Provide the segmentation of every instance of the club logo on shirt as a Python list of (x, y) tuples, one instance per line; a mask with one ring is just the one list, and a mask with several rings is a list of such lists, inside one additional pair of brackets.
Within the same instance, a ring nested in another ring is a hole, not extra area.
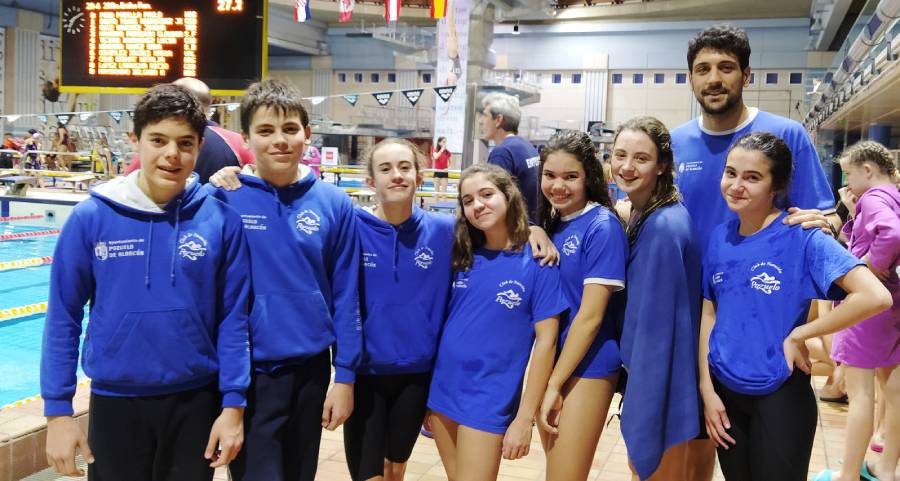
[(683, 162), (678, 165), (677, 169), (679, 174), (682, 174), (686, 172), (698, 172), (703, 170), (703, 161), (691, 161), (689, 162)]
[(455, 281), (454, 282), (452, 287), (454, 288), (461, 289), (466, 289), (468, 286), (468, 278), (462, 278)]
[(521, 305), (523, 299), (525, 288), (520, 282), (513, 280), (507, 280), (500, 283), (498, 287), (502, 290), (496, 294), (496, 302), (511, 310)]
[(364, 252), (362, 253), (363, 259), (363, 263), (364, 267), (369, 268), (377, 268), (377, 253)]
[(94, 251), (95, 255), (99, 261), (105, 261), (108, 257), (108, 253), (109, 253), (107, 245), (104, 241), (99, 241), (95, 246)]
[(563, 253), (568, 256), (572, 255), (576, 253), (580, 245), (580, 241), (577, 235), (574, 234), (567, 237), (562, 247)]
[(717, 272), (713, 274), (712, 280), (712, 284), (715, 285), (722, 284), (720, 283), (724, 282), (725, 274), (724, 272)]
[(760, 270), (760, 273), (754, 276), (750, 279), (751, 287), (764, 293), (770, 296), (773, 292), (781, 290), (781, 282), (776, 276), (776, 274), (782, 274), (782, 268), (770, 262), (760, 262), (751, 267), (751, 273)]
[(303, 210), (296, 215), (296, 228), (305, 234), (309, 235), (319, 231), (321, 219), (313, 210)]
[(423, 246), (416, 249), (414, 259), (415, 265), (423, 269), (428, 269), (433, 262), (434, 256), (433, 250), (426, 246)]
[(205, 256), (207, 249), (207, 242), (201, 235), (194, 233), (186, 233), (179, 238), (178, 253), (181, 257), (194, 261)]
[(529, 158), (526, 159), (526, 164), (529, 169), (538, 167), (540, 164), (540, 158), (538, 155), (537, 157), (533, 157)]

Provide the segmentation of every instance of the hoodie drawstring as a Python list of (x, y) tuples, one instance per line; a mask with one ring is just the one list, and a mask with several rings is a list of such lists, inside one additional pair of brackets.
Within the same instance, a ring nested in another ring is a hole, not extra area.
[(151, 216), (150, 220), (148, 237), (147, 248), (146, 262), (145, 281), (145, 287), (148, 288), (150, 287), (150, 270), (151, 260), (153, 229), (153, 219)]
[(175, 226), (175, 233), (173, 241), (172, 257), (170, 267), (170, 279), (173, 286), (175, 285), (175, 265), (178, 252), (178, 243), (180, 223), (180, 212), (182, 203), (182, 199), (177, 199)]
[(397, 277), (397, 273), (398, 267), (397, 261), (399, 254), (399, 241), (398, 228), (393, 228), (393, 241), (394, 239), (393, 254), (392, 265), (395, 278)]

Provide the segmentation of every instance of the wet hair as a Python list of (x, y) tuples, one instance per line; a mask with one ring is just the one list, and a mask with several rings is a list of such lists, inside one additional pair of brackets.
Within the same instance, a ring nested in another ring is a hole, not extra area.
[(143, 130), (146, 126), (160, 122), (167, 119), (177, 119), (185, 121), (197, 136), (202, 141), (207, 123), (205, 114), (198, 100), (190, 91), (182, 87), (171, 84), (160, 84), (151, 88), (140, 97), (134, 109), (134, 133), (139, 139)]
[(366, 153), (364, 157), (367, 168), (368, 177), (374, 177), (374, 154), (381, 148), (390, 145), (399, 145), (407, 148), (412, 152), (414, 166), (417, 174), (421, 172), (422, 167), (425, 163), (425, 156), (417, 146), (408, 140), (401, 138), (390, 137), (382, 140), (372, 146)]
[(259, 109), (266, 107), (283, 115), (298, 114), (303, 127), (309, 126), (309, 116), (301, 100), (302, 96), (296, 88), (282, 81), (274, 79), (269, 79), (251, 84), (241, 102), (240, 108), (241, 112), (240, 116), (241, 128), (244, 133), (249, 135), (253, 117)]
[(498, 115), (503, 115), (503, 121), (500, 127), (505, 131), (515, 134), (518, 133), (518, 129), (521, 117), (521, 111), (518, 98), (504, 93), (495, 92), (487, 95), (482, 99), (482, 110), (488, 110), (492, 118), (496, 119)]
[(656, 163), (662, 172), (657, 178), (655, 186), (651, 193), (647, 206), (636, 221), (630, 222), (626, 230), (630, 244), (636, 242), (641, 227), (645, 220), (656, 210), (682, 200), (675, 184), (675, 170), (671, 136), (665, 125), (655, 117), (649, 116), (642, 116), (630, 119), (619, 126), (614, 135), (613, 145), (623, 131), (634, 131), (643, 133), (652, 141), (656, 149)]
[(847, 158), (851, 164), (857, 165), (861, 165), (865, 162), (871, 162), (876, 165), (882, 174), (893, 177), (897, 172), (897, 166), (889, 150), (883, 145), (874, 141), (869, 140), (859, 142), (850, 147), (842, 152), (839, 159)]
[[(598, 152), (589, 135), (584, 132), (573, 130), (561, 130), (554, 134), (540, 154), (541, 173), (550, 154), (558, 152), (565, 152), (575, 157), (582, 166), (585, 173), (584, 182), (587, 201), (598, 203), (611, 210), (613, 206), (609, 196), (608, 183), (601, 163), (598, 159)], [(538, 216), (545, 231), (550, 234), (556, 231), (560, 222), (560, 215), (546, 198), (542, 195), (539, 200)]]
[(705, 48), (734, 55), (737, 59), (741, 70), (746, 70), (749, 66), (751, 48), (746, 32), (742, 29), (730, 24), (720, 24), (704, 29), (689, 41), (687, 56), (689, 70), (693, 70), (694, 61), (699, 52)]
[(528, 224), (527, 209), (524, 199), (513, 177), (504, 169), (492, 164), (476, 164), (462, 171), (459, 184), (460, 194), (458, 198), (459, 205), (455, 228), (455, 237), (452, 250), (452, 261), (453, 269), (457, 271), (467, 271), (472, 267), (474, 250), (483, 246), (486, 241), (485, 234), (471, 224), (465, 216), (462, 198), (462, 187), (465, 182), (476, 175), (482, 175), (490, 182), (505, 196), (507, 203), (506, 224), (510, 241), (513, 249), (519, 249), (527, 242), (530, 233)]
[(750, 132), (737, 139), (729, 149), (728, 156), (736, 149), (759, 152), (769, 160), (772, 179), (772, 189), (776, 193), (775, 206), (781, 208), (786, 208), (789, 202), (788, 195), (791, 185), (793, 167), (791, 150), (781, 138), (766, 132)]

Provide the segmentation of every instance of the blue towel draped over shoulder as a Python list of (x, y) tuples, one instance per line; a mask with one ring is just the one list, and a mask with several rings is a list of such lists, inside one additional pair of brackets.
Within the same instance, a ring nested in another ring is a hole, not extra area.
[(627, 269), (627, 299), (624, 309), (620, 308), (621, 352), (628, 376), (621, 427), (629, 456), (642, 480), (649, 478), (657, 468), (666, 449), (695, 438), (699, 434), (701, 408), (698, 389), (698, 349), (699, 323), (702, 298), (701, 280), (702, 276), (701, 254), (697, 236), (693, 231), (690, 216), (681, 203), (674, 203), (656, 210), (644, 222), (631, 249)]

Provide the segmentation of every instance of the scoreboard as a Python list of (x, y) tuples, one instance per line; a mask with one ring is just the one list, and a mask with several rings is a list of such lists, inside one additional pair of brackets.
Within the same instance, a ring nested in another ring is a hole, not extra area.
[(60, 31), (60, 91), (66, 92), (139, 93), (155, 84), (169, 82), (185, 77), (195, 77), (207, 83), (215, 95), (238, 95), (251, 83), (265, 77), (267, 65), (267, 0), (185, 0), (107, 1), (61, 0)]

